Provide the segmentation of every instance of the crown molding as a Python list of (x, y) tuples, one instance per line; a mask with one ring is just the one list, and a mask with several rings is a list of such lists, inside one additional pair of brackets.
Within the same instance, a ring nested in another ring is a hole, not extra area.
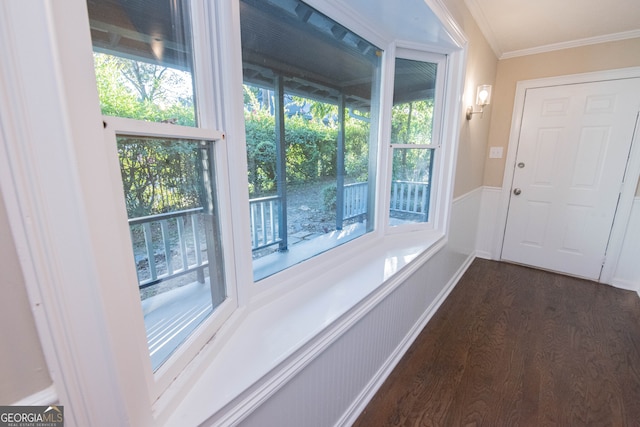
[(488, 43), (494, 52), (497, 58), (501, 58), (504, 53), (492, 28), (482, 9), (478, 3), (478, 0), (465, 0), (465, 4)]
[(451, 38), (458, 47), (462, 48), (468, 43), (468, 39), (465, 33), (442, 0), (425, 0), (425, 2), (434, 14), (440, 21)]
[[(632, 30), (630, 31), (622, 32), (586, 38), (551, 44), (525, 49), (518, 50), (502, 53), (504, 54), (499, 55), (499, 60), (549, 52), (554, 51), (585, 46), (602, 43), (636, 38), (640, 38), (640, 30)], [(475, 0), (467, 0), (469, 3)]]

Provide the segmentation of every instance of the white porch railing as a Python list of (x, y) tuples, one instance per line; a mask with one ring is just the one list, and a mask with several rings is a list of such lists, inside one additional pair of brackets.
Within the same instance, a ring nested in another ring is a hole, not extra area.
[(250, 215), (251, 227), (252, 249), (256, 250), (270, 246), (281, 242), (283, 238), (280, 233), (281, 200), (279, 196), (272, 196), (253, 199), (250, 199)]
[(202, 243), (206, 242), (204, 235), (204, 228), (199, 223), (199, 219), (202, 213), (202, 207), (185, 210), (130, 219), (129, 223), (134, 249), (139, 285), (141, 289), (151, 286), (161, 281), (191, 272), (196, 271), (199, 282), (204, 283), (204, 270), (208, 265), (207, 256), (203, 256)]
[(392, 186), (390, 204), (390, 210), (392, 211), (413, 214), (420, 214), (425, 221), (428, 216), (428, 205), (430, 197), (430, 188), (428, 183), (405, 181), (393, 181)]
[(345, 220), (358, 217), (362, 217), (367, 213), (368, 191), (368, 182), (361, 182), (344, 185), (344, 195), (343, 218)]
[[(180, 211), (129, 219), (134, 247), (140, 288), (151, 286), (161, 281), (194, 271), (198, 272), (198, 281), (204, 283), (204, 270), (208, 265), (206, 254), (201, 245), (206, 244), (206, 234), (204, 225), (199, 222), (203, 212), (202, 207)], [(280, 219), (281, 215), (281, 199), (277, 196), (250, 199), (250, 220), (252, 249), (256, 250), (282, 243)], [(390, 204), (390, 211), (411, 214), (418, 214), (426, 220), (428, 214), (429, 192), (429, 184), (406, 181), (393, 181), (392, 186)], [(363, 182), (344, 185), (343, 220), (366, 216), (368, 203), (368, 184)]]
[[(390, 211), (414, 214), (418, 214), (422, 216), (426, 219), (428, 214), (428, 206), (430, 195), (429, 183), (423, 182), (400, 181), (393, 181), (390, 202)], [(364, 182), (344, 185), (344, 197), (343, 220), (365, 215), (367, 211), (368, 183)]]

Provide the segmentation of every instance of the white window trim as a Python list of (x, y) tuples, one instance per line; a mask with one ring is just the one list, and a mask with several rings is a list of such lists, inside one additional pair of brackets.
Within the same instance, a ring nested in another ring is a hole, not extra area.
[[(236, 277), (240, 307), (153, 406), (154, 392), (148, 389), (146, 366), (136, 354), (142, 354), (147, 342), (138, 340), (144, 331), (133, 332), (123, 313), (135, 314), (139, 301), (117, 300), (113, 292), (104, 291), (110, 286), (130, 280), (122, 272), (132, 267), (117, 238), (122, 212), (110, 203), (122, 189), (113, 187), (113, 153), (105, 152), (97, 94), (89, 60), (91, 50), (85, 0), (70, 0), (62, 6), (56, 2), (43, 4), (33, 1), (1, 3), (0, 26), (7, 35), (0, 42), (0, 51), (17, 60), (3, 62), (0, 71), (20, 83), (0, 98), (0, 106), (11, 122), (3, 122), (0, 157), (2, 196), (13, 203), (7, 208), (45, 353), (61, 403), (69, 404), (67, 414), (75, 425), (89, 425), (94, 417), (113, 420), (116, 424), (151, 425), (171, 414), (179, 401), (189, 402), (194, 396), (189, 391), (203, 371), (215, 361), (216, 351), (238, 334), (246, 320), (268, 302), (284, 303), (283, 292), (299, 286), (298, 296), (311, 293), (318, 288), (298, 285), (310, 275), (300, 270), (287, 279), (289, 286), (276, 286), (272, 292), (257, 292), (243, 263), (251, 258), (248, 231), (235, 233), (242, 224), (233, 229), (233, 255), (228, 258)], [(423, 262), (445, 243), (453, 189), (455, 150), (462, 108), (460, 103), (465, 61), (465, 49), (450, 53), (442, 140), (451, 142), (443, 146), (441, 210), (435, 224), (437, 231), (386, 236), (379, 230), (368, 240), (357, 240), (343, 249), (356, 253), (371, 243), (387, 260), (417, 246), (422, 248), (409, 257)], [(246, 170), (246, 159), (239, 135), (244, 135), (241, 98), (235, 88), (241, 88), (239, 37), (237, 2), (215, 2), (217, 34), (224, 34), (226, 43), (214, 42), (214, 52), (221, 76), (215, 80), (220, 96), (216, 101), (216, 118), (228, 134), (226, 160), (240, 171)], [(247, 197), (233, 197), (226, 208), (235, 213), (236, 223), (249, 218)], [(229, 168), (230, 180), (225, 183), (228, 194), (246, 194), (246, 182)], [(320, 271), (330, 257), (309, 267)], [(32, 87), (41, 77), (40, 69), (46, 69), (49, 77)], [(74, 215), (60, 222), (60, 214), (70, 209)], [(391, 291), (381, 283), (370, 283), (376, 290)], [(400, 280), (411, 269), (403, 268), (393, 279)], [(56, 175), (51, 162), (67, 173)], [(368, 31), (358, 31), (357, 24), (349, 27), (368, 38)], [(64, 187), (64, 197), (50, 197)], [(467, 41), (457, 37), (460, 49)], [(209, 384), (210, 390), (216, 390), (218, 384)], [(26, 70), (35, 71), (22, 77)]]
[(90, 425), (94, 419), (111, 419), (114, 424), (151, 425), (152, 416), (147, 404), (148, 396), (144, 372), (137, 358), (131, 359), (126, 350), (137, 351), (141, 344), (134, 334), (113, 335), (114, 328), (130, 332), (132, 328), (120, 321), (118, 313), (136, 310), (129, 300), (121, 301), (117, 311), (107, 309), (118, 304), (102, 291), (111, 284), (124, 282), (121, 266), (125, 265), (125, 257), (111, 238), (116, 222), (117, 209), (105, 202), (113, 191), (103, 149), (101, 123), (95, 81), (91, 79), (93, 64), (77, 53), (91, 50), (85, 2), (78, 0), (60, 4), (34, 1), (2, 2), (0, 6), (0, 51), (5, 59), (0, 66), (4, 88), (0, 94), (0, 102), (3, 139), (0, 154), (2, 196), (7, 200), (6, 207), (45, 357), (60, 403), (66, 404), (65, 417), (69, 425)]
[[(392, 103), (387, 104), (383, 120), (387, 121), (388, 132), (385, 137), (383, 147), (386, 152), (386, 170), (383, 196), (385, 209), (381, 225), (384, 226), (386, 234), (406, 233), (424, 230), (438, 230), (443, 223), (442, 218), (443, 193), (446, 189), (443, 173), (443, 165), (445, 161), (442, 150), (443, 146), (450, 145), (442, 139), (442, 128), (445, 123), (445, 84), (448, 65), (446, 56), (442, 54), (437, 54), (427, 51), (425, 46), (420, 51), (418, 45), (411, 48), (396, 46), (391, 75), (388, 80), (393, 82), (395, 75), (395, 58), (406, 59), (437, 64), (436, 85), (435, 89), (436, 99), (434, 106), (434, 121), (432, 125), (432, 144), (390, 144)], [(389, 210), (392, 172), (392, 157), (394, 148), (413, 148), (425, 149), (433, 148), (435, 157), (430, 178), (431, 191), (429, 207), (429, 221), (422, 223), (413, 223), (396, 226), (389, 226), (390, 214)], [(393, 86), (390, 94), (393, 100)]]
[[(216, 193), (213, 200), (227, 200), (229, 196), (223, 187), (218, 189), (220, 180), (226, 181), (227, 177), (218, 170), (221, 163), (226, 164), (226, 160), (218, 160), (219, 157), (225, 159), (224, 135), (221, 131), (198, 127), (181, 126), (116, 117), (103, 116), (105, 149), (111, 154), (110, 163), (112, 180), (119, 181), (118, 187), (122, 189), (116, 139), (119, 135), (199, 140), (213, 142), (214, 158), (214, 170), (216, 182)], [(148, 349), (141, 348), (140, 359), (145, 366), (145, 372), (151, 401), (155, 401), (184, 369), (230, 316), (237, 307), (234, 269), (225, 268), (225, 280), (227, 297), (196, 329), (154, 373), (151, 368)], [(119, 223), (118, 235), (114, 238), (121, 244), (123, 253), (131, 254), (130, 232), (123, 200), (122, 190), (114, 192), (113, 204), (119, 206), (122, 213)], [(110, 287), (111, 291), (117, 294), (120, 298), (139, 299), (140, 295), (136, 286), (138, 279), (132, 262), (126, 270), (126, 286)], [(121, 314), (128, 319), (127, 323), (132, 325), (142, 323), (134, 330), (139, 331), (144, 329), (142, 310)], [(220, 229), (222, 247), (232, 251), (233, 239), (229, 230)], [(230, 211), (223, 209), (217, 209), (221, 222), (231, 223)], [(146, 334), (137, 338), (146, 342)]]

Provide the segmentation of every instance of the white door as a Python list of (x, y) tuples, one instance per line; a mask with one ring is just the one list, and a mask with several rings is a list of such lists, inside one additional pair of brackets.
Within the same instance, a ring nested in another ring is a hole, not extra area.
[(635, 78), (530, 89), (526, 92), (502, 254), (502, 259), (596, 280), (599, 279), (618, 201), (640, 105), (640, 78)]

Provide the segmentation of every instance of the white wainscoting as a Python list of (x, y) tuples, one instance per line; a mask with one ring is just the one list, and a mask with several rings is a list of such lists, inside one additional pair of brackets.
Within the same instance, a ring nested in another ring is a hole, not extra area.
[(640, 294), (640, 197), (635, 197), (633, 205), (621, 251), (611, 285), (624, 289), (633, 290)]
[(244, 426), (302, 426), (308, 427), (333, 425), (340, 426), (351, 425), (384, 381), (473, 260), (475, 256), (475, 240), (478, 215), (482, 193), (481, 189), (477, 189), (453, 201), (449, 243), (426, 262), (358, 321), (343, 332), (339, 338), (333, 341), (309, 363), (279, 389), (243, 419), (240, 424)]
[(476, 241), (476, 255), (481, 258), (498, 260), (500, 256), (500, 248), (501, 242), (497, 242), (498, 213), (500, 208), (502, 187), (490, 187), (486, 186), (481, 188), (481, 199)]

